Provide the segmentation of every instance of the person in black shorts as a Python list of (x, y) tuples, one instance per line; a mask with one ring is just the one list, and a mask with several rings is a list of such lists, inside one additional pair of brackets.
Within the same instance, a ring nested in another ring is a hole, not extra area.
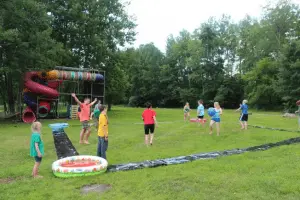
[(152, 106), (149, 102), (147, 105), (147, 110), (146, 108), (142, 114), (142, 118), (144, 122), (145, 141), (145, 144), (148, 145), (149, 135), (150, 132), (150, 145), (152, 145), (153, 141), (155, 126), (156, 123), (157, 125), (156, 117), (156, 113), (153, 109), (152, 111)]

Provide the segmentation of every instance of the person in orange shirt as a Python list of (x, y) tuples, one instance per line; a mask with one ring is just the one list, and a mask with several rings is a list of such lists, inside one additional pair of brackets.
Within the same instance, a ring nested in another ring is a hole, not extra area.
[[(79, 101), (75, 94), (76, 93), (72, 93), (72, 96), (75, 100), (80, 106), (81, 111), (80, 114), (80, 121), (82, 124), (82, 129), (80, 133), (80, 144), (86, 143), (84, 144), (89, 144), (88, 139), (90, 135), (90, 127), (88, 121), (89, 123), (90, 115), (90, 107), (94, 105), (97, 101), (97, 99), (95, 99), (91, 104), (89, 98), (85, 98), (83, 103)], [(84, 135), (86, 135), (85, 140), (84, 139)]]
[(99, 117), (98, 135), (98, 141), (97, 156), (101, 157), (105, 159), (106, 159), (106, 151), (108, 147), (108, 125), (107, 110), (106, 106), (100, 104), (99, 109), (101, 113)]

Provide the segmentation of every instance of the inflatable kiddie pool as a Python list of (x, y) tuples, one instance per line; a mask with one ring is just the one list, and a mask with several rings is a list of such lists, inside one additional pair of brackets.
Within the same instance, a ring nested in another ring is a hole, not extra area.
[(79, 156), (74, 156), (68, 157), (55, 161), (52, 165), (52, 170), (55, 176), (63, 178), (73, 177), (84, 176), (88, 176), (100, 174), (106, 172), (108, 164), (108, 162), (104, 159), (100, 157), (94, 156), (81, 155)]
[(190, 118), (190, 122), (200, 122), (202, 120), (204, 122), (208, 121), (205, 119), (192, 118), (191, 120)]

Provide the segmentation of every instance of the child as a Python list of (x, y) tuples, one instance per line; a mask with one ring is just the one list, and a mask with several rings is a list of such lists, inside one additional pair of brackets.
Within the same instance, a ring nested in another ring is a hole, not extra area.
[(197, 119), (198, 117), (199, 123), (201, 123), (203, 127), (204, 124), (204, 119), (203, 121), (204, 117), (205, 111), (204, 112), (203, 100), (200, 99), (198, 102), (197, 115)]
[(241, 127), (242, 131), (243, 129), (247, 130), (248, 113), (248, 109), (247, 100), (243, 100), (242, 104), (239, 106), (241, 107), (236, 110), (237, 111), (241, 110), (242, 112), (239, 120), (240, 120)]
[(154, 136), (155, 124), (157, 127), (156, 113), (153, 109), (152, 111), (152, 104), (150, 103), (148, 103), (146, 104), (147, 108), (143, 111), (142, 116), (142, 118), (144, 122), (144, 129), (145, 139), (145, 143), (148, 147), (149, 131), (150, 133), (150, 145), (152, 145)]
[[(82, 129), (80, 133), (80, 141), (79, 143), (81, 144), (86, 143), (84, 144), (89, 144), (88, 139), (90, 135), (90, 128), (88, 123), (90, 118), (90, 107), (96, 103), (97, 101), (97, 99), (95, 99), (91, 104), (89, 98), (85, 98), (83, 103), (79, 101), (75, 94), (73, 93), (72, 92), (72, 96), (75, 100), (80, 106), (81, 111), (80, 114), (80, 121), (82, 124)], [(84, 139), (84, 135), (86, 135), (85, 141)]]
[(106, 159), (106, 153), (108, 146), (108, 125), (107, 114), (107, 110), (106, 106), (102, 105), (100, 105), (99, 109), (101, 113), (99, 117), (98, 135), (98, 141), (97, 156), (101, 157), (105, 159)]
[(101, 101), (99, 100), (97, 104), (95, 105), (94, 110), (91, 114), (91, 117), (89, 118), (93, 119), (94, 123), (94, 127), (95, 125), (97, 132), (98, 130), (99, 119), (100, 113), (101, 113), (99, 109), (101, 105)]
[(186, 104), (183, 109), (184, 111), (184, 120), (185, 122), (188, 116), (188, 119), (190, 119), (190, 110), (191, 110), (188, 102), (186, 102)]
[(214, 125), (212, 124), (216, 124), (217, 132), (217, 136), (221, 135), (220, 134), (220, 117), (222, 114), (222, 110), (218, 102), (215, 102), (214, 105), (215, 112), (216, 112), (214, 116), (212, 116), (210, 123), (210, 135), (212, 134), (213, 128), (212, 126)]
[(294, 113), (298, 114), (298, 129), (300, 129), (300, 101), (299, 99), (296, 103), (296, 105), (298, 106), (298, 110)]
[(39, 167), (41, 163), (43, 155), (44, 155), (44, 146), (43, 142), (41, 138), (41, 130), (42, 126), (40, 122), (33, 122), (32, 126), (31, 127), (32, 132), (30, 146), (30, 156), (34, 157), (35, 161), (35, 163), (32, 172), (32, 176), (35, 178), (42, 178), (42, 176), (39, 176), (38, 173)]

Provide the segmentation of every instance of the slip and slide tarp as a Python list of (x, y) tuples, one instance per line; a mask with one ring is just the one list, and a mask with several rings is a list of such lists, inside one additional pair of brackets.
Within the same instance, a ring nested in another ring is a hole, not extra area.
[[(267, 150), (271, 148), (280, 146), (293, 144), (300, 143), (300, 137), (296, 137), (278, 142), (265, 144), (246, 148), (220, 151), (209, 152), (205, 153), (194, 154), (186, 156), (181, 156), (169, 158), (153, 160), (148, 160), (140, 162), (135, 162), (122, 164), (112, 165), (108, 166), (107, 171), (110, 172), (124, 171), (140, 169), (145, 168), (150, 168), (184, 163), (189, 162), (196, 160), (211, 159), (223, 156), (227, 156), (232, 155), (241, 154), (246, 152), (263, 151)], [(52, 129), (55, 147), (58, 159), (59, 159), (71, 156), (79, 155), (79, 154), (68, 137), (64, 130), (65, 127), (69, 127), (67, 123), (61, 123), (59, 124), (51, 124), (48, 126)]]
[(71, 156), (79, 155), (79, 154), (68, 137), (64, 130), (64, 128), (68, 127), (68, 124), (66, 123), (57, 123), (55, 124), (50, 124), (49, 126), (52, 130), (54, 141), (54, 143), (58, 159), (60, 159)]

